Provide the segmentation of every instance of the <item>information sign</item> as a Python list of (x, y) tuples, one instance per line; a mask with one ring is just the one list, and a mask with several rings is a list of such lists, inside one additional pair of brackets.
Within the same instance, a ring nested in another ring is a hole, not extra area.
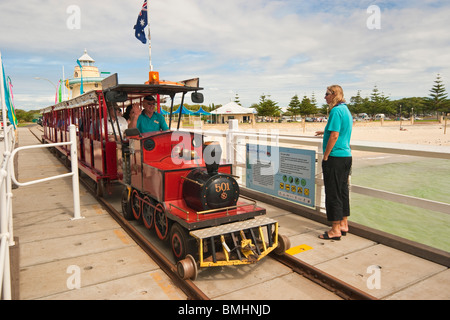
[(252, 189), (308, 206), (315, 207), (315, 151), (262, 145), (246, 144), (246, 187)]

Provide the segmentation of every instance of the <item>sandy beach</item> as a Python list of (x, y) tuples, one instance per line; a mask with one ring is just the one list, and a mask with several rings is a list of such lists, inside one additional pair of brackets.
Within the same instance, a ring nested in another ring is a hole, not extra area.
[[(450, 122), (448, 123), (446, 132), (444, 135), (444, 123), (440, 124), (436, 122), (428, 123), (415, 122), (412, 126), (410, 121), (402, 121), (400, 130), (400, 121), (384, 121), (383, 125), (379, 122), (355, 122), (352, 134), (352, 140), (376, 141), (426, 145), (450, 146)], [(248, 130), (266, 130), (266, 132), (272, 130), (277, 130), (281, 133), (293, 135), (306, 136), (314, 136), (315, 132), (324, 128), (327, 123), (306, 123), (306, 127), (304, 131), (301, 123), (257, 123), (253, 125), (247, 124), (239, 124), (239, 130), (245, 131)], [(210, 125), (206, 124), (202, 126), (204, 130), (228, 130), (228, 124), (218, 124)]]

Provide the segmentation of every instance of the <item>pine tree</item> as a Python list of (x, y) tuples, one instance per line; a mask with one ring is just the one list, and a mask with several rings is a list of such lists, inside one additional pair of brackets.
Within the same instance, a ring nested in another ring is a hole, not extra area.
[(315, 105), (311, 103), (311, 100), (306, 96), (304, 96), (300, 105), (300, 114), (303, 116), (315, 114), (317, 111), (317, 109)]
[(288, 107), (287, 110), (289, 112), (290, 112), (295, 116), (300, 114), (300, 106), (301, 104), (297, 94), (292, 97)]
[(447, 111), (448, 107), (448, 102), (446, 101), (448, 96), (446, 92), (446, 90), (442, 80), (440, 74), (437, 74), (436, 81), (435, 79), (434, 85), (430, 91), (430, 94), (428, 99), (427, 100), (429, 108), (433, 111), (438, 112), (443, 112)]
[(236, 93), (234, 100), (234, 102), (238, 104), (239, 105), (241, 105), (238, 93)]
[(276, 114), (279, 114), (280, 109), (277, 105), (277, 103), (270, 99), (266, 99), (266, 95), (263, 94), (260, 98), (260, 102), (256, 108), (258, 115), (258, 116), (262, 116), (273, 117), (278, 115)]
[(317, 101), (315, 95), (315, 94), (313, 91), (311, 98), (311, 102), (314, 106), (315, 107), (317, 108)]
[(350, 98), (349, 108), (351, 112), (355, 114), (364, 113), (366, 112), (368, 104), (369, 104), (369, 98), (362, 98), (361, 96), (361, 92), (362, 91), (358, 90), (357, 95)]

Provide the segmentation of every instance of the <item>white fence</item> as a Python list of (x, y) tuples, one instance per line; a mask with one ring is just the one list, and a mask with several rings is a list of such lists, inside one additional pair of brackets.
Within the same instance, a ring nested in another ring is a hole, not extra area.
[(10, 300), (11, 298), (10, 258), (9, 247), (14, 245), (12, 234), (12, 206), (11, 202), (12, 194), (11, 192), (12, 186), (10, 177), (11, 175), (8, 169), (9, 160), (15, 143), (15, 133), (14, 128), (11, 124), (10, 126), (2, 127), (0, 132), (1, 136), (0, 143), (0, 155), (2, 156), (2, 160), (0, 168), (0, 298)]
[[(69, 142), (40, 145), (27, 146), (14, 149), (14, 131), (11, 126), (7, 128), (11, 129), (7, 131), (9, 136), (7, 140), (5, 134), (5, 143), (8, 147), (5, 148), (0, 174), (0, 199), (1, 203), (0, 210), (1, 241), (0, 250), (0, 278), (1, 298), (5, 300), (11, 300), (11, 294), (10, 256), (9, 247), (14, 245), (12, 211), (12, 180), (18, 187), (27, 186), (56, 179), (68, 177), (72, 177), (74, 212), (73, 220), (81, 219), (79, 191), (78, 160), (76, 138), (76, 127), (73, 125), (69, 126), (70, 138)], [(64, 145), (70, 146), (71, 154), (71, 172), (37, 180), (22, 183), (17, 180), (14, 173), (14, 157), (19, 151), (31, 149), (55, 147)]]
[[(234, 174), (240, 177), (238, 182), (245, 187), (246, 167), (246, 143), (315, 150), (317, 155), (316, 170), (316, 195), (314, 208), (303, 206), (302, 212), (319, 213), (325, 217), (323, 180), (321, 167), (322, 157), (322, 137), (317, 137), (281, 134), (276, 130), (253, 130), (239, 131), (237, 122), (231, 120), (228, 130), (224, 131), (195, 129), (194, 132), (205, 134), (207, 140), (215, 140), (221, 143), (226, 161), (233, 164)], [(353, 151), (360, 151), (383, 154), (421, 157), (427, 159), (433, 158), (450, 160), (450, 146), (437, 146), (361, 141), (352, 141), (351, 146)], [(378, 199), (385, 200), (450, 215), (450, 204), (388, 191), (352, 184), (350, 186), (352, 194), (358, 194)]]
[[(246, 144), (250, 143), (277, 146), (285, 146), (294, 148), (311, 149), (316, 151), (318, 156), (316, 168), (316, 182), (317, 186), (316, 197), (315, 210), (320, 212), (324, 210), (323, 199), (323, 179), (320, 165), (322, 160), (322, 137), (317, 137), (279, 134), (278, 130), (261, 130), (257, 133), (255, 130), (239, 131), (237, 121), (231, 119), (229, 127), (225, 132), (212, 130), (194, 130), (194, 132), (203, 133), (209, 139), (219, 141), (224, 148), (224, 153), (227, 162), (232, 163), (236, 171), (235, 174), (240, 177), (239, 183), (246, 185), (242, 177), (245, 177), (246, 159)], [(351, 145), (352, 151), (366, 151), (378, 153), (414, 156), (429, 158), (437, 158), (450, 160), (450, 147), (442, 146), (414, 145), (409, 145), (396, 143), (388, 143), (364, 141), (352, 141)], [(356, 185), (351, 185), (351, 192), (418, 207), (445, 213), (450, 215), (450, 204), (390, 192)]]

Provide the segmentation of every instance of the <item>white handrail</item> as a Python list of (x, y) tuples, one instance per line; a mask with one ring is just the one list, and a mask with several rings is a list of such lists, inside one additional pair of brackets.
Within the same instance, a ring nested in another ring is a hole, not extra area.
[[(12, 205), (11, 180), (18, 186), (28, 186), (42, 182), (54, 180), (59, 178), (72, 177), (74, 212), (72, 220), (82, 219), (80, 207), (79, 182), (78, 167), (78, 160), (76, 138), (76, 129), (75, 125), (69, 125), (70, 141), (68, 142), (20, 147), (10, 152), (10, 150), (5, 150), (0, 169), (0, 286), (1, 298), (5, 300), (12, 300), (11, 291), (10, 256), (9, 247), (14, 245), (14, 241), (12, 221)], [(40, 148), (57, 147), (55, 146), (70, 145), (71, 167), (71, 172), (42, 179), (26, 182), (18, 182), (15, 176), (14, 165), (14, 157), (19, 151)], [(14, 136), (11, 135), (12, 147), (7, 149), (13, 149), (14, 141)], [(9, 130), (5, 130), (5, 139), (10, 137), (6, 134)]]
[(0, 95), (2, 115), (2, 120), (1, 118), (3, 133), (3, 141), (0, 140), (4, 146), (3, 159), (0, 169), (0, 295), (3, 300), (11, 300), (11, 285), (10, 262), (10, 255), (9, 246), (15, 245), (14, 244), (12, 233), (12, 209), (11, 200), (12, 196), (11, 191), (12, 186), (11, 185), (10, 174), (7, 170), (8, 162), (10, 159), (10, 152), (14, 147), (15, 137), (13, 127), (12, 125), (8, 126), (7, 123), (7, 109), (5, 97), (4, 74), (1, 52), (0, 53)]
[[(20, 147), (16, 149), (11, 153), (10, 170), (11, 174), (11, 178), (14, 183), (19, 186), (27, 186), (39, 183), (67, 177), (72, 177), (73, 194), (74, 208), (74, 216), (72, 220), (82, 219), (81, 215), (79, 193), (79, 186), (78, 163), (77, 147), (76, 138), (76, 125), (69, 125), (69, 134), (70, 140), (69, 142), (65, 142), (49, 144)], [(66, 145), (70, 145), (71, 169), (72, 172), (36, 180), (22, 183), (17, 180), (14, 173), (14, 161), (12, 161), (17, 152), (24, 150), (32, 149), (53, 147)]]
[(14, 147), (15, 136), (11, 126), (3, 127), (4, 139), (4, 146), (3, 159), (0, 168), (0, 294), (1, 298), (5, 300), (11, 300), (11, 284), (10, 261), (10, 254), (9, 247), (15, 245), (12, 230), (12, 195), (11, 191), (12, 187), (11, 183), (10, 174), (7, 170), (11, 154), (10, 150)]
[[(210, 137), (218, 137), (225, 138), (227, 146), (225, 149), (227, 162), (231, 162), (235, 168), (241, 168), (245, 171), (245, 154), (240, 153), (237, 148), (246, 144), (241, 141), (255, 139), (259, 141), (272, 142), (278, 145), (283, 143), (296, 146), (308, 146), (313, 148), (317, 148), (318, 159), (317, 164), (321, 163), (322, 153), (322, 137), (298, 136), (281, 134), (276, 130), (266, 133), (256, 132), (255, 130), (243, 131), (238, 131), (238, 126), (235, 124), (225, 131), (209, 130), (188, 130)], [(408, 144), (363, 141), (351, 141), (351, 147), (353, 151), (365, 151), (379, 153), (384, 153), (432, 158), (450, 159), (450, 147), (444, 146), (431, 146)], [(387, 200), (399, 203), (406, 204), (421, 208), (425, 208), (443, 213), (450, 214), (450, 204), (431, 200), (408, 196), (387, 191), (373, 189), (356, 185), (351, 185), (351, 192)], [(316, 211), (320, 212), (324, 209), (322, 188), (323, 182), (321, 175), (320, 165), (318, 165), (316, 172), (316, 183), (318, 187), (316, 194)], [(240, 156), (241, 162), (237, 157)]]

